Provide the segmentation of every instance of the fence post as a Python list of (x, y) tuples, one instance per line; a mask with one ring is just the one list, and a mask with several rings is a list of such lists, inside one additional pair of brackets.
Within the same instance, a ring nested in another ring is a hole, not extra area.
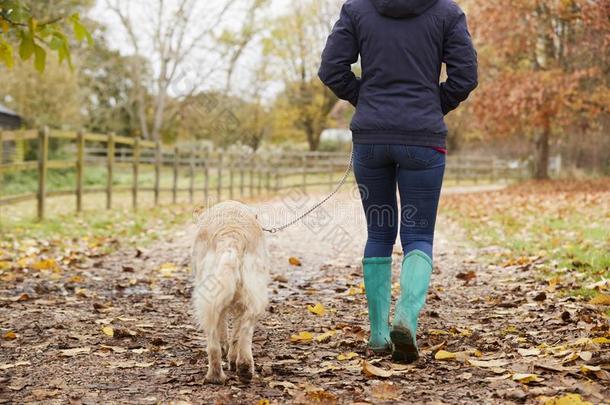
[(156, 207), (159, 203), (160, 195), (160, 181), (162, 165), (162, 157), (161, 142), (156, 140), (155, 149), (155, 168), (154, 191), (154, 204)]
[(269, 163), (268, 161), (265, 167), (266, 173), (266, 192), (268, 196), (271, 192), (271, 171), (269, 167)]
[(217, 165), (218, 163), (217, 172), (217, 202), (221, 202), (222, 192), (222, 174), (223, 158), (223, 154), (221, 149), (219, 149), (218, 152), (218, 158)]
[(140, 149), (140, 139), (136, 138), (134, 143), (133, 156), (133, 179), (132, 200), (133, 210), (137, 210), (138, 204), (138, 193), (139, 175)]
[(77, 152), (76, 169), (76, 208), (78, 213), (82, 212), (83, 206), (83, 193), (84, 189), (83, 185), (84, 181), (84, 150), (85, 142), (84, 135), (82, 131), (78, 131), (76, 141)]
[(108, 137), (107, 146), (107, 176), (106, 199), (106, 207), (109, 211), (112, 207), (112, 192), (113, 178), (113, 174), (115, 155), (115, 137), (114, 133), (110, 133)]
[(189, 189), (189, 200), (192, 205), (194, 201), (194, 197), (195, 165), (195, 151), (192, 147), (190, 151), (189, 162), (189, 182), (190, 180)]
[(229, 194), (229, 199), (232, 200), (234, 199), (234, 160), (235, 155), (232, 153), (228, 155), (229, 157), (229, 172), (230, 176), (229, 183), (230, 181)]
[(209, 205), (209, 164), (208, 164), (210, 156), (210, 152), (209, 148), (206, 148), (204, 155), (204, 163), (203, 161), (204, 167), (204, 202), (206, 206)]
[(178, 179), (179, 169), (179, 161), (180, 157), (179, 155), (180, 151), (177, 145), (174, 149), (173, 173), (173, 177), (172, 198), (172, 203), (175, 204), (177, 203)]
[(245, 181), (244, 176), (245, 175), (244, 170), (244, 162), (245, 156), (241, 155), (239, 161), (240, 181), (240, 197), (243, 198), (244, 194)]
[(256, 177), (258, 177), (257, 195), (261, 195), (263, 192), (263, 164), (260, 158), (259, 158), (257, 163), (256, 161)]
[(254, 156), (250, 156), (252, 157), (248, 160), (249, 168), (249, 196), (252, 198), (254, 195), (254, 175), (255, 161), (256, 157)]
[(38, 152), (38, 174), (39, 178), (38, 191), (38, 198), (37, 211), (39, 220), (43, 220), (45, 216), (46, 182), (48, 155), (48, 146), (49, 132), (48, 127), (44, 126), (39, 132), (38, 141), (39, 154)]
[(333, 172), (335, 168), (334, 166), (334, 162), (332, 159), (334, 158), (330, 158), (328, 163), (329, 167), (328, 169), (329, 175), (329, 189), (332, 190), (333, 190), (333, 182), (334, 174)]
[(306, 193), (307, 179), (307, 163), (306, 156), (304, 153), (302, 156), (302, 190), (305, 194)]
[(2, 169), (1, 165), (2, 166), (4, 162), (4, 158), (3, 139), (3, 133), (4, 132), (0, 131), (0, 191), (2, 190), (3, 186), (4, 175)]

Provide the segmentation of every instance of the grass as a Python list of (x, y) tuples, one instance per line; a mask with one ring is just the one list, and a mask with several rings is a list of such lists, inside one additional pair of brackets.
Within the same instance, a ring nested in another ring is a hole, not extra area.
[(486, 258), (496, 264), (511, 265), (518, 263), (529, 264), (533, 261), (547, 279), (576, 276), (579, 285), (569, 293), (589, 298), (596, 292), (587, 286), (593, 282), (610, 278), (610, 194), (610, 179), (593, 181), (579, 182), (568, 181), (546, 182), (528, 182), (499, 191), (481, 194), (448, 196), (443, 202), (443, 211), (462, 226), (471, 240), (486, 252)]

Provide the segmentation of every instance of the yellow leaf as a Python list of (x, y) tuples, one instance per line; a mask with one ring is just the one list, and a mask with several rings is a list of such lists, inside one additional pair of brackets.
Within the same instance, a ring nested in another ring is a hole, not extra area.
[(351, 295), (349, 296), (364, 294), (364, 290), (362, 288), (358, 287), (350, 287), (348, 291), (348, 295)]
[(326, 312), (325, 308), (324, 307), (321, 303), (318, 302), (313, 306), (308, 305), (307, 308), (310, 313), (320, 316), (324, 316)]
[(350, 353), (340, 354), (336, 357), (339, 361), (343, 361), (350, 360), (354, 358), (359, 356), (357, 353), (353, 352), (348, 352)]
[(83, 277), (79, 275), (75, 275), (71, 277), (68, 280), (69, 283), (82, 283), (83, 281)]
[(267, 399), (260, 399), (257, 403), (257, 405), (269, 405), (270, 403), (271, 402)]
[(593, 298), (589, 301), (590, 304), (597, 305), (610, 305), (610, 295), (606, 294), (599, 294)]
[(582, 365), (581, 364), (580, 371), (581, 373), (586, 374), (590, 372), (602, 371), (600, 370), (602, 369), (598, 366)]
[(290, 257), (289, 260), (289, 264), (293, 266), (301, 266), (302, 264), (300, 260), (298, 258), (294, 257)]
[(599, 337), (591, 339), (593, 340), (591, 341), (596, 344), (602, 345), (606, 344), (610, 344), (610, 339), (606, 337)]
[(594, 405), (590, 402), (586, 401), (585, 402), (579, 394), (568, 394), (558, 398), (551, 398), (544, 402), (544, 405)]
[(17, 338), (17, 334), (16, 336), (15, 332), (8, 330), (10, 331), (6, 332), (3, 336), (3, 339), (8, 340), (15, 340)]
[(37, 262), (32, 265), (32, 268), (36, 270), (47, 270), (58, 271), (60, 270), (55, 260), (51, 259), (47, 259), (45, 260), (41, 260)]
[(103, 333), (108, 336), (111, 337), (115, 336), (114, 335), (114, 329), (110, 326), (106, 326), (102, 328)]
[(334, 330), (330, 330), (315, 337), (315, 339), (317, 342), (321, 342), (323, 343), (329, 341), (333, 335), (334, 336), (336, 333), (336, 331)]
[(451, 335), (451, 333), (446, 331), (435, 329), (430, 329), (429, 331), (428, 329), (428, 334), (436, 336), (441, 335)]
[(0, 17), (0, 27), (1, 27), (3, 32), (6, 33), (8, 32), (10, 27), (9, 28), (9, 23), (5, 20)]
[(313, 335), (309, 332), (303, 331), (291, 336), (291, 342), (296, 343), (308, 343), (312, 341), (313, 337)]
[(11, 263), (7, 261), (0, 261), (0, 270), (4, 270), (9, 268), (11, 267)]
[(173, 273), (177, 270), (177, 268), (176, 264), (169, 262), (161, 264), (160, 269), (159, 269), (161, 273), (164, 278), (170, 278), (174, 277)]
[(513, 380), (525, 384), (536, 381), (539, 381), (539, 377), (535, 374), (523, 373), (514, 373), (512, 377)]
[(435, 355), (435, 359), (438, 360), (455, 360), (457, 356), (455, 355), (457, 354), (447, 351), (443, 350), (439, 350)]
[(371, 364), (364, 360), (362, 363), (362, 371), (365, 375), (386, 378), (390, 377), (394, 374), (393, 371), (383, 369), (375, 366)]

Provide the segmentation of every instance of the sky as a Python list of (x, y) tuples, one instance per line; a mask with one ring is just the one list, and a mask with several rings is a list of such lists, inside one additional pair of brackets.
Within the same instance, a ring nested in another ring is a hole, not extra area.
[[(110, 46), (125, 54), (133, 54), (133, 50), (126, 38), (126, 34), (117, 16), (106, 7), (106, 0), (99, 0), (90, 13), (90, 17), (104, 24), (107, 28), (107, 34)], [(209, 58), (210, 53), (203, 50), (195, 51), (191, 59), (180, 73), (180, 77), (184, 77), (184, 86), (179, 83), (170, 90), (171, 96), (178, 96), (194, 83), (204, 83), (199, 76), (203, 68), (213, 62)], [(136, 30), (142, 30), (142, 37), (147, 38), (146, 31), (150, 26), (150, 19), (154, 14), (154, 9), (150, 7), (152, 0), (120, 0), (124, 6), (128, 8), (133, 19)], [(261, 52), (260, 47), (251, 46), (242, 57), (234, 78), (233, 87), (236, 94), (251, 82), (248, 76), (251, 66), (257, 63), (260, 58)], [(272, 5), (266, 9), (267, 17), (279, 16), (289, 10), (291, 0), (272, 0)], [(220, 32), (226, 28), (236, 30), (240, 28), (241, 20), (240, 16), (234, 13), (228, 20), (214, 27)], [(212, 77), (207, 76), (203, 88), (207, 89), (212, 88), (219, 83), (225, 82), (225, 76), (218, 73)], [(198, 4), (205, 4), (205, 10), (218, 9), (224, 0), (197, 0)], [(267, 94), (268, 99), (282, 89), (276, 85), (271, 85)], [(171, 10), (177, 4), (178, 0), (165, 0), (167, 9)], [(243, 0), (238, 0), (237, 11), (244, 4)], [(192, 32), (193, 37), (199, 27), (195, 26)], [(142, 43), (143, 48), (149, 47), (151, 44)], [(158, 70), (158, 65), (153, 61), (153, 66)]]

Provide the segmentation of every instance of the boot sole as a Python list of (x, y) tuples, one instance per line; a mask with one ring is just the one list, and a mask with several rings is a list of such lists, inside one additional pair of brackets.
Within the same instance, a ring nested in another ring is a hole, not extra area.
[(415, 338), (408, 328), (395, 328), (389, 333), (394, 346), (392, 356), (393, 361), (411, 363), (419, 359), (419, 353), (415, 342)]

